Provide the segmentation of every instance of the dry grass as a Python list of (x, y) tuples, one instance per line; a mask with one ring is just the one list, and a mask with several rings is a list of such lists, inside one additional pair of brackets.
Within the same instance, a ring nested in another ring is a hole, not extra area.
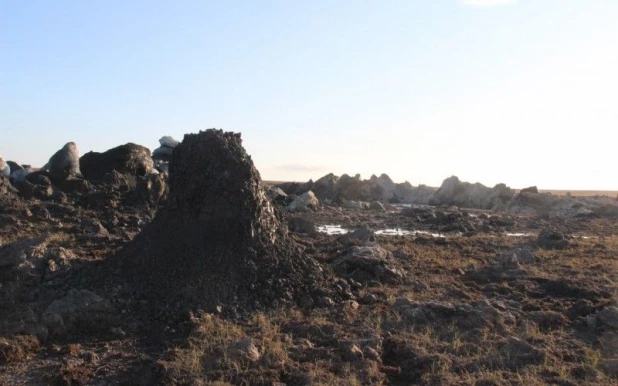
[[(565, 317), (575, 300), (550, 294), (536, 295), (544, 287), (529, 278), (539, 278), (540, 283), (567, 281), (578, 291), (602, 294), (605, 288), (616, 288), (618, 270), (615, 257), (618, 250), (618, 235), (602, 239), (604, 248), (599, 248), (599, 239), (576, 239), (570, 249), (562, 251), (537, 250), (537, 261), (518, 268), (520, 279), (474, 284), (466, 281), (462, 271), (490, 267), (501, 253), (512, 249), (525, 240), (512, 238), (491, 238), (480, 236), (453, 239), (444, 245), (411, 243), (408, 238), (383, 244), (387, 249), (404, 251), (415, 257), (404, 263), (409, 282), (399, 285), (383, 285), (362, 288), (357, 295), (359, 299), (368, 294), (376, 294), (381, 300), (374, 304), (358, 306), (348, 302), (329, 309), (318, 309), (308, 312), (292, 309), (256, 314), (247, 321), (228, 321), (213, 315), (195, 317), (195, 331), (186, 347), (178, 348), (168, 365), (176, 381), (191, 379), (195, 385), (214, 381), (235, 384), (264, 384), (273, 383), (328, 385), (401, 384), (523, 384), (527, 385), (556, 384), (616, 384), (615, 374), (607, 371), (604, 365), (610, 358), (582, 322)], [(516, 323), (505, 323), (503, 318), (489, 319), (476, 326), (468, 325), (464, 316), (446, 316), (429, 323), (415, 320), (392, 306), (399, 296), (421, 302), (439, 302), (465, 306), (482, 299), (507, 304), (517, 298), (518, 308), (510, 308), (517, 314)], [(251, 360), (232, 354), (234, 345), (248, 338), (254, 343), (260, 358)], [(591, 304), (606, 301), (590, 297)], [(363, 352), (354, 355), (353, 347)], [(380, 357), (371, 357), (373, 349)]]
[(24, 335), (26, 336), (16, 336), (12, 338), (6, 338), (0, 337), (0, 365), (5, 365), (3, 364), (18, 362), (26, 360), (32, 353), (40, 349), (40, 345), (39, 341), (36, 337)]
[[(270, 385), (280, 382), (290, 385), (333, 385), (428, 384), (495, 385), (510, 384), (533, 385), (553, 384), (574, 385), (618, 384), (618, 376), (610, 366), (618, 355), (615, 334), (589, 327), (587, 320), (618, 297), (618, 236), (612, 235), (613, 220), (601, 219), (577, 224), (582, 233), (596, 237), (572, 239), (567, 250), (544, 250), (535, 248), (535, 237), (520, 238), (481, 234), (464, 237), (448, 237), (447, 242), (438, 242), (428, 237), (416, 241), (414, 237), (378, 238), (381, 246), (396, 254), (390, 263), (405, 273), (401, 283), (362, 282), (362, 288), (353, 290), (358, 303), (341, 302), (332, 307), (309, 310), (280, 309), (236, 319), (209, 314), (194, 315), (191, 319), (193, 330), (186, 342), (170, 351), (162, 363), (165, 383), (200, 385)], [(533, 248), (536, 259), (495, 275), (493, 270), (502, 255), (523, 245)], [(452, 305), (454, 311), (429, 313), (425, 320), (395, 306), (398, 299), (404, 297), (418, 304)], [(333, 239), (319, 238), (302, 240), (327, 262), (343, 251)], [(474, 311), (476, 302), (486, 302), (500, 314), (480, 317)], [(70, 246), (75, 240), (60, 235), (53, 243)], [(0, 339), (0, 346), (8, 347), (14, 344)], [(372, 301), (362, 300), (372, 294)]]

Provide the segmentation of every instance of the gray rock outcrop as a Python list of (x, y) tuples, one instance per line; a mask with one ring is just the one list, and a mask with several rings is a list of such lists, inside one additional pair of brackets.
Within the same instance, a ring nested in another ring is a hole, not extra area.
[(503, 184), (498, 184), (493, 188), (489, 188), (479, 183), (472, 184), (467, 182), (460, 181), (455, 175), (446, 179), (438, 190), (432, 195), (428, 201), (430, 205), (438, 206), (443, 205), (449, 206), (454, 205), (459, 207), (498, 210), (505, 210), (514, 196), (512, 190)]

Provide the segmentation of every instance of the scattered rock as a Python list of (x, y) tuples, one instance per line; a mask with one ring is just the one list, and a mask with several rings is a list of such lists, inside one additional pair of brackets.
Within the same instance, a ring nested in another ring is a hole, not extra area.
[(549, 230), (545, 229), (540, 232), (537, 238), (537, 244), (540, 248), (547, 249), (557, 249), (559, 250), (567, 248), (569, 244), (569, 242), (567, 238), (564, 234)]
[(136, 203), (144, 203), (152, 205), (157, 205), (163, 203), (167, 199), (168, 191), (168, 184), (164, 175), (158, 174), (149, 174), (138, 178), (136, 187), (133, 195), (129, 198), (129, 202)]
[(246, 338), (231, 345), (227, 353), (233, 358), (237, 360), (242, 360), (252, 362), (256, 362), (260, 360), (261, 356), (257, 347), (251, 338)]
[(350, 200), (365, 200), (368, 196), (363, 183), (360, 177), (358, 174), (353, 177), (345, 174), (338, 178), (336, 183), (335, 188), (337, 192), (337, 199), (346, 202)]
[(303, 233), (313, 235), (317, 232), (315, 224), (313, 221), (300, 217), (293, 217), (288, 220), (288, 227), (291, 231), (299, 233)]
[(423, 302), (413, 301), (404, 297), (396, 298), (392, 308), (400, 313), (408, 322), (418, 324), (425, 324), (440, 321), (440, 323), (451, 322), (456, 324), (461, 328), (479, 328), (485, 326), (494, 325), (515, 324), (516, 320), (514, 315), (509, 312), (500, 311), (493, 305), (486, 300), (479, 301), (471, 305), (462, 303), (456, 304), (448, 302), (437, 302), (427, 301)]
[(376, 295), (369, 293), (367, 293), (360, 299), (363, 304), (373, 304), (377, 302), (378, 301), (378, 297)]
[(610, 306), (603, 309), (594, 314), (594, 325), (597, 327), (603, 327), (611, 329), (618, 329), (618, 307), (614, 306)]
[(65, 297), (51, 303), (43, 313), (43, 317), (51, 331), (58, 334), (63, 333), (65, 328), (68, 329), (78, 326), (83, 329), (99, 330), (103, 328), (106, 329), (113, 318), (114, 310), (109, 301), (87, 290), (71, 289)]
[(81, 171), (86, 179), (93, 181), (102, 181), (105, 175), (114, 171), (124, 175), (137, 176), (143, 176), (149, 173), (153, 170), (153, 161), (151, 157), (150, 150), (142, 146), (128, 142), (127, 144), (116, 147), (101, 153), (93, 152), (89, 152), (83, 155), (79, 162)]
[(358, 245), (363, 245), (369, 243), (374, 243), (376, 240), (376, 236), (372, 229), (368, 225), (363, 225), (362, 227), (352, 232), (347, 233), (339, 237), (339, 241), (345, 246)]
[(52, 179), (55, 183), (66, 180), (72, 177), (81, 176), (80, 168), (79, 153), (76, 144), (73, 142), (68, 142), (50, 158), (47, 164), (42, 169), (43, 171), (47, 171)]
[(539, 189), (535, 186), (530, 187), (526, 188), (520, 190), (520, 194), (523, 193), (528, 193), (537, 194), (539, 193)]
[(360, 210), (365, 209), (369, 209), (369, 203), (362, 201), (346, 200), (343, 205), (345, 208), (352, 209)]
[(334, 300), (332, 298), (325, 296), (324, 297), (320, 297), (318, 300), (318, 306), (320, 307), (324, 307), (328, 308), (329, 307), (333, 307), (335, 304)]
[(164, 137), (160, 138), (159, 142), (161, 146), (166, 146), (172, 148), (173, 148), (177, 147), (180, 143), (180, 141), (175, 140), (173, 137), (169, 136), (162, 136)]
[(440, 188), (433, 194), (429, 200), (429, 204), (437, 206), (442, 205), (454, 205), (459, 207), (485, 209), (498, 210), (505, 210), (514, 196), (513, 191), (504, 184), (498, 184), (493, 188), (489, 188), (479, 183), (473, 184), (466, 182), (461, 182), (455, 175), (444, 180)]
[(562, 327), (569, 324), (569, 320), (565, 316), (560, 313), (553, 311), (535, 311), (528, 313), (528, 317), (536, 323), (542, 329), (553, 329)]
[(515, 368), (519, 368), (528, 365), (538, 364), (543, 363), (548, 354), (544, 350), (540, 349), (525, 341), (516, 337), (512, 336), (507, 339), (507, 341), (502, 346), (501, 351), (505, 356), (511, 360), (510, 365)]
[(364, 358), (363, 357), (363, 352), (358, 345), (354, 344), (344, 344), (344, 347), (342, 348), (343, 354), (344, 359), (348, 361), (352, 361), (360, 359)]
[(315, 211), (319, 205), (319, 201), (315, 195), (312, 191), (308, 191), (297, 197), (288, 205), (287, 209), (291, 212), (298, 212)]
[(386, 210), (384, 206), (381, 202), (377, 201), (373, 201), (369, 203), (369, 209), (371, 210), (380, 211), (384, 211)]
[(360, 282), (367, 282), (373, 280), (382, 281), (392, 283), (400, 283), (403, 278), (403, 271), (394, 265), (392, 254), (379, 246), (353, 246), (347, 251), (346, 255), (335, 260), (332, 264), (334, 271), (339, 275), (345, 278), (351, 278)]
[(498, 263), (502, 269), (515, 269), (519, 268), (519, 264), (528, 264), (536, 262), (536, 255), (534, 251), (531, 247), (527, 246), (521, 246), (502, 254), (498, 259)]
[(156, 161), (161, 161), (166, 163), (170, 161), (172, 157), (174, 149), (181, 143), (170, 136), (163, 136), (159, 141), (160, 147), (153, 151), (152, 158)]
[(311, 188), (319, 200), (328, 200), (332, 201), (338, 197), (337, 186), (338, 177), (331, 173), (322, 177), (313, 183), (313, 185)]
[(49, 241), (46, 236), (40, 236), (35, 238), (22, 240), (0, 247), (0, 267), (4, 272), (4, 276), (10, 275), (13, 280), (17, 277), (26, 277), (41, 278), (45, 271), (49, 259), (48, 252)]
[(268, 189), (267, 194), (271, 201), (275, 202), (280, 204), (285, 202), (288, 196), (281, 188), (276, 187), (272, 187)]
[(381, 362), (381, 356), (379, 352), (375, 349), (371, 347), (367, 346), (366, 345), (363, 349), (363, 356), (367, 359), (379, 362)]

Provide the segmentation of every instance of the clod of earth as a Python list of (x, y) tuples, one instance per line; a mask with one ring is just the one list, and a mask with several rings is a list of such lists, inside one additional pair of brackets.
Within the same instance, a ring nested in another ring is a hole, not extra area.
[(328, 280), (312, 259), (308, 257), (289, 235), (280, 215), (266, 195), (260, 176), (242, 145), (240, 134), (211, 129), (195, 134), (188, 134), (176, 148), (170, 166), (170, 191), (167, 203), (139, 236), (117, 255), (123, 272), (144, 298), (153, 298), (153, 305), (167, 299), (188, 308), (199, 307), (214, 309), (220, 304), (260, 309), (274, 304), (297, 301), (304, 296), (313, 297), (318, 290), (322, 294), (329, 289)]

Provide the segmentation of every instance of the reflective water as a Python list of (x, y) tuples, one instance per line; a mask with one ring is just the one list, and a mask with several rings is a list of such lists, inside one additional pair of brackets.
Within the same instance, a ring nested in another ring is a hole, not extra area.
[(349, 232), (349, 230), (344, 228), (343, 229), (341, 225), (323, 225), (317, 227), (318, 232), (325, 233), (331, 235), (336, 235), (345, 234)]
[[(374, 231), (376, 235), (385, 236), (396, 236), (419, 235), (424, 235), (434, 237), (445, 237), (444, 234), (420, 230), (407, 230), (399, 228), (386, 228)], [(320, 233), (325, 233), (329, 235), (342, 235), (353, 231), (353, 229), (344, 228), (340, 225), (329, 224), (327, 225), (318, 226), (317, 229)], [(507, 237), (536, 237), (537, 235), (533, 233), (514, 232), (503, 234)], [(574, 237), (585, 239), (589, 239), (595, 236), (574, 235)], [(456, 236), (461, 234), (455, 234)]]
[[(407, 230), (399, 228), (387, 228), (385, 229), (380, 229), (375, 231), (375, 235), (390, 236), (395, 236), (418, 235), (427, 235), (433, 237), (446, 237), (441, 234), (418, 230)], [(351, 231), (350, 229), (344, 228), (340, 225), (323, 225), (317, 227), (317, 231), (331, 235), (340, 235), (345, 234)]]

